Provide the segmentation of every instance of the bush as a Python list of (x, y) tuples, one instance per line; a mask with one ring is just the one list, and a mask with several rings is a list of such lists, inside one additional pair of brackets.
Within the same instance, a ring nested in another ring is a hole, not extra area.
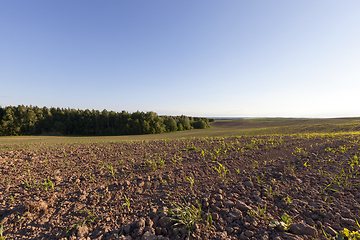
[(201, 120), (198, 120), (194, 122), (192, 123), (194, 124), (192, 124), (195, 129), (204, 129), (208, 127), (208, 123), (203, 120), (199, 119)]

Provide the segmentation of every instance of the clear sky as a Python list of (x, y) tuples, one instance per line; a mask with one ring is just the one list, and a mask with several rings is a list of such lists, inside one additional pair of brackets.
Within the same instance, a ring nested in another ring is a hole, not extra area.
[(360, 116), (360, 0), (304, 0), (300, 1), (258, 0), (109, 0), (105, 1), (83, 0), (63, 0), (59, 1), (39, 0), (0, 0), (0, 106), (21, 104), (52, 107), (123, 111), (154, 111), (161, 115), (183, 115), (216, 117), (220, 116), (235, 117), (343, 117)]

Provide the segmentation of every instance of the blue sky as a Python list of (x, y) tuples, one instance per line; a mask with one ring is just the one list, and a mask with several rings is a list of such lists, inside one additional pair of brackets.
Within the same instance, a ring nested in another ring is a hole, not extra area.
[(284, 0), (232, 1), (197, 0), (179, 1), (157, 0), (116, 0), (102, 1), (84, 0), (38, 1), (20, 1), (2, 0), (0, 6), (0, 106), (20, 104), (53, 107), (123, 111), (154, 111), (159, 114), (174, 115), (245, 117), (345, 117), (360, 116), (360, 13), (360, 1), (319, 0), (293, 1)]

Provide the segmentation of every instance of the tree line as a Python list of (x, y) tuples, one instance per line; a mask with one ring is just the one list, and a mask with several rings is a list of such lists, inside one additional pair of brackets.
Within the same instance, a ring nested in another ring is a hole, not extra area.
[(42, 134), (47, 135), (121, 135), (148, 134), (156, 134), (166, 132), (182, 131), (184, 130), (209, 128), (209, 122), (214, 121), (213, 119), (202, 118), (198, 117), (178, 116), (160, 116), (151, 111), (147, 112), (136, 112), (130, 113), (126, 111), (118, 112), (104, 110), (100, 112), (99, 110), (85, 110), (65, 108), (43, 107), (18, 105), (17, 107), (13, 106), (0, 107), (0, 136), (33, 135), (38, 135)]

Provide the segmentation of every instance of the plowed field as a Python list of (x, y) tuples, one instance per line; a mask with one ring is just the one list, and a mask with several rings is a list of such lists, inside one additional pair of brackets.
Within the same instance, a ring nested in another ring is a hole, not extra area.
[(360, 219), (359, 141), (360, 135), (313, 135), (211, 138), (199, 138), (176, 140), (88, 143), (43, 143), (22, 145), (10, 144), (0, 146), (0, 222), (3, 226), (3, 235), (10, 239), (217, 239), (329, 239), (346, 228), (353, 232), (359, 230), (355, 219)]

